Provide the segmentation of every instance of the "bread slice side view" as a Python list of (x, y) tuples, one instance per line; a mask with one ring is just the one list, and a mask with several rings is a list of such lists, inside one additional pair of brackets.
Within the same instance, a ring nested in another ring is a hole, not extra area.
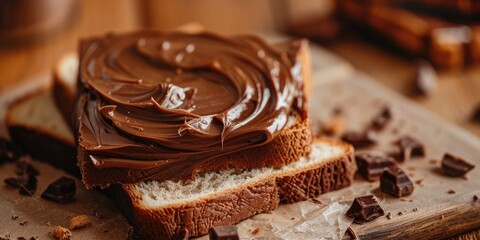
[(313, 145), (311, 155), (307, 157), (302, 157), (297, 161), (278, 169), (268, 168), (255, 169), (237, 173), (232, 170), (227, 170), (200, 174), (191, 182), (185, 185), (180, 182), (166, 181), (161, 182), (153, 181), (115, 186), (110, 189), (120, 208), (129, 219), (138, 234), (148, 239), (172, 239), (178, 231), (183, 228), (187, 229), (191, 236), (200, 236), (208, 233), (209, 229), (215, 226), (235, 224), (259, 213), (269, 212), (275, 209), (279, 203), (293, 203), (317, 196), (321, 194), (348, 186), (352, 183), (356, 167), (353, 157), (353, 149), (350, 145), (325, 139), (317, 139)]
[[(308, 116), (304, 116), (305, 114), (294, 113), (290, 118), (289, 126), (284, 129), (269, 143), (265, 145), (245, 150), (214, 158), (204, 162), (195, 170), (198, 172), (206, 172), (231, 168), (241, 169), (252, 169), (264, 167), (271, 167), (278, 168), (295, 161), (304, 156), (308, 156), (311, 150), (312, 139), (310, 122)], [(114, 184), (141, 182), (146, 176), (151, 176), (156, 170), (155, 168), (145, 169), (126, 169), (112, 168), (98, 169), (93, 163), (90, 154), (79, 144), (77, 149), (78, 155), (78, 160), (82, 176), (82, 181), (87, 188), (91, 188), (96, 186), (104, 188)], [(294, 48), (298, 48), (297, 56), (302, 66), (300, 69), (304, 84), (304, 96), (308, 99), (311, 85), (309, 48), (308, 41), (304, 40), (297, 42)], [(81, 117), (85, 117), (85, 114), (80, 114), (80, 118), (79, 122), (82, 122)], [(62, 88), (55, 88), (55, 91), (62, 91)], [(63, 93), (55, 93), (57, 97)], [(65, 79), (63, 81), (67, 82), (69, 80)], [(79, 140), (83, 136), (78, 136)], [(66, 77), (72, 79), (75, 77)], [(67, 116), (66, 119), (72, 118)], [(283, 45), (289, 45), (285, 43)]]
[(73, 128), (73, 116), (74, 108), (76, 97), (76, 88), (79, 63), (78, 60), (78, 55), (72, 52), (63, 56), (55, 66), (53, 72), (53, 87), (54, 89), (53, 94), (58, 108), (61, 112), (67, 123)]
[(74, 136), (62, 117), (58, 109), (56, 108), (52, 93), (49, 89), (44, 89), (31, 93), (19, 99), (9, 106), (5, 119), (9, 134), (13, 141), (19, 144), (35, 158), (50, 163), (59, 168), (64, 169), (74, 174), (79, 175), (79, 170), (75, 162), (76, 155), (75, 150)]

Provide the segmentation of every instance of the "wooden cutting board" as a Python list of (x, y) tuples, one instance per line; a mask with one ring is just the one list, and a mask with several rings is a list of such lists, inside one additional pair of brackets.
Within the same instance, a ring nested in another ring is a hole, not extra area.
[[(366, 76), (354, 71), (350, 65), (334, 55), (322, 49), (312, 47), (313, 92), (311, 102), (311, 114), (313, 122), (329, 120), (332, 109), (339, 107), (344, 110), (347, 122), (347, 129), (361, 129), (379, 110), (383, 104), (388, 104), (393, 108), (394, 119), (381, 135), (381, 141), (377, 149), (387, 149), (391, 147), (391, 142), (401, 135), (411, 135), (424, 142), (427, 147), (427, 157), (423, 159), (415, 159), (401, 165), (411, 176), (413, 180), (424, 179), (422, 185), (416, 185), (414, 193), (406, 199), (401, 200), (384, 194), (378, 190), (378, 182), (370, 183), (357, 176), (354, 184), (349, 188), (326, 194), (322, 197), (351, 200), (354, 196), (353, 192), (373, 193), (378, 196), (385, 211), (392, 213), (392, 218), (381, 217), (371, 222), (361, 225), (351, 225), (359, 237), (366, 239), (391, 239), (411, 238), (415, 239), (442, 238), (480, 227), (480, 201), (473, 203), (474, 194), (480, 196), (480, 139), (432, 115), (396, 93), (377, 84)], [(39, 178), (38, 193), (33, 197), (20, 196), (17, 191), (0, 185), (0, 210), (3, 214), (0, 218), (0, 237), (10, 233), (11, 238), (37, 236), (41, 239), (52, 238), (47, 234), (57, 225), (67, 225), (70, 218), (79, 214), (86, 214), (91, 216), (93, 223), (91, 227), (73, 232), (76, 239), (125, 239), (129, 225), (113, 206), (111, 201), (98, 192), (85, 190), (79, 181), (77, 183), (78, 191), (76, 204), (65, 206), (44, 201), (38, 197), (48, 183), (66, 173), (45, 164), (37, 163), (38, 167), (42, 173)], [(458, 178), (448, 178), (439, 174), (439, 162), (431, 163), (430, 159), (440, 159), (448, 151), (469, 159), (477, 164), (477, 168), (468, 174), (468, 179)], [(17, 95), (34, 84), (48, 81), (48, 74), (33, 79), (26, 85), (0, 93), (1, 110), (5, 109), (4, 103), (9, 101), (8, 95)], [(0, 179), (13, 175), (13, 165), (0, 166)], [(454, 189), (456, 194), (447, 194), (448, 189)], [(10, 218), (14, 215), (20, 216), (16, 221)], [(101, 213), (102, 217), (95, 216), (95, 211)], [(18, 223), (25, 220), (27, 224), (23, 226)], [(49, 221), (53, 226), (46, 226)]]
[[(315, 82), (311, 113), (313, 119), (326, 122), (330, 117), (332, 109), (339, 107), (345, 112), (346, 128), (352, 130), (362, 130), (380, 110), (381, 106), (388, 105), (392, 107), (394, 118), (388, 126), (380, 135), (380, 143), (372, 149), (387, 152), (393, 149), (393, 142), (401, 136), (411, 136), (426, 144), (427, 154), (425, 158), (413, 159), (400, 165), (410, 176), (413, 181), (424, 179), (421, 184), (416, 184), (414, 194), (403, 199), (395, 198), (383, 193), (379, 189), (379, 182), (370, 183), (358, 176), (352, 188), (368, 189), (381, 200), (381, 204), (386, 213), (391, 212), (392, 218), (381, 217), (373, 221), (361, 225), (353, 224), (351, 228), (363, 239), (435, 239), (444, 238), (467, 231), (480, 228), (480, 200), (474, 202), (474, 195), (480, 196), (480, 139), (473, 135), (437, 117), (392, 91), (380, 86), (364, 75), (357, 73), (350, 77), (339, 81), (324, 83), (320, 81)], [(440, 160), (446, 151), (465, 158), (478, 165), (467, 175), (468, 179), (446, 177), (441, 174), (440, 167)], [(457, 193), (451, 194), (447, 193), (451, 188)]]

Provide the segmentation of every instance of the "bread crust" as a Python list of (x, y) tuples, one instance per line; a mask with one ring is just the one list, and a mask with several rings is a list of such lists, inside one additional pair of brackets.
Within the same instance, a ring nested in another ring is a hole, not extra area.
[[(310, 127), (310, 122), (307, 118), (288, 129), (283, 131), (271, 142), (266, 145), (237, 152), (207, 161), (199, 167), (198, 172), (205, 172), (235, 168), (240, 170), (245, 169), (252, 169), (264, 167), (271, 167), (278, 168), (292, 162), (296, 161), (301, 157), (310, 155), (312, 139)], [(82, 173), (82, 180), (87, 189), (97, 186), (103, 188), (105, 188), (113, 184), (124, 183), (133, 183), (141, 181), (145, 175), (149, 175), (148, 170), (140, 169), (128, 170), (130, 171), (115, 168), (99, 169), (94, 166), (88, 154), (79, 147), (77, 148), (79, 165)], [(262, 162), (257, 160), (262, 158)]]
[(252, 182), (245, 186), (237, 187), (228, 191), (214, 193), (201, 199), (155, 208), (149, 208), (141, 203), (141, 195), (136, 190), (133, 184), (126, 184), (114, 186), (108, 189), (112, 193), (113, 199), (126, 216), (135, 229), (137, 234), (147, 239), (173, 239), (177, 231), (182, 228), (186, 228), (192, 236), (199, 236), (207, 234), (209, 229), (215, 226), (235, 224), (259, 213), (271, 212), (281, 203), (293, 203), (315, 197), (320, 194), (347, 187), (352, 183), (356, 167), (353, 148), (348, 144), (321, 138), (321, 141), (340, 146), (343, 150), (341, 155), (331, 158), (305, 169), (294, 169), (282, 175), (275, 175)]

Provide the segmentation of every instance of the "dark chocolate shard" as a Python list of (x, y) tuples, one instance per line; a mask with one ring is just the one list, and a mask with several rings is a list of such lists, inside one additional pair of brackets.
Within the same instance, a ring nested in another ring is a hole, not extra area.
[(364, 196), (355, 198), (351, 206), (346, 214), (349, 217), (354, 218), (354, 222), (358, 224), (363, 224), (364, 222), (373, 220), (379, 217), (384, 215), (384, 211), (379, 204), (377, 198), (373, 195)]
[(19, 193), (23, 195), (32, 196), (35, 192), (37, 188), (37, 180), (35, 176), (33, 175), (28, 175), (28, 177), (27, 181), (23, 184), (20, 185), (20, 189)]
[(358, 171), (366, 180), (370, 181), (374, 181), (378, 180), (385, 169), (391, 166), (396, 164), (395, 160), (391, 157), (385, 154), (378, 152), (364, 152), (362, 153), (357, 153), (355, 156), (356, 162), (358, 167)]
[(443, 158), (441, 164), (443, 174), (449, 176), (455, 177), (460, 176), (464, 176), (464, 175), (475, 167), (475, 165), (461, 158), (448, 153), (446, 153)]
[(20, 180), (22, 179), (16, 178), (11, 177), (9, 178), (4, 179), (4, 183), (12, 187), (14, 187), (19, 188), (21, 184), (22, 184), (26, 181)]
[(188, 229), (184, 228), (182, 228), (178, 230), (175, 235), (173, 239), (176, 240), (188, 240), (190, 236)]
[(391, 166), (385, 170), (381, 176), (380, 181), (380, 189), (384, 192), (396, 197), (401, 197), (410, 195), (414, 189), (414, 184), (403, 170), (396, 166)]
[(20, 157), (20, 158), (16, 164), (16, 174), (20, 176), (21, 175), (32, 175), (37, 176), (40, 174), (38, 170), (32, 165), (30, 158), (25, 156), (26, 157)]
[(407, 161), (411, 159), (413, 157), (423, 157), (427, 154), (426, 153), (424, 145), (417, 140), (409, 136), (404, 136), (395, 142), (395, 144), (399, 146), (399, 151), (391, 154), (391, 156), (395, 158), (398, 161)]
[(64, 204), (69, 203), (71, 203), (75, 201), (75, 197), (76, 189), (75, 180), (71, 178), (65, 177), (61, 177), (55, 181), (50, 184), (49, 185), (46, 190), (42, 193), (41, 198)]
[(389, 106), (384, 106), (386, 107), (383, 107), (379, 114), (374, 118), (372, 120), (371, 124), (371, 128), (378, 131), (379, 130), (383, 130), (386, 126), (391, 120), (392, 118), (392, 114), (391, 110)]
[(231, 225), (227, 226), (221, 226), (215, 227), (209, 230), (209, 238), (212, 240), (239, 240), (239, 238), (237, 228), (235, 225)]
[(432, 94), (436, 88), (437, 82), (437, 76), (436, 72), (434, 68), (429, 62), (425, 61), (419, 61), (419, 62), (417, 66), (417, 70), (415, 76), (413, 88), (413, 93), (416, 95), (426, 96)]
[(342, 137), (342, 140), (351, 144), (356, 148), (363, 148), (375, 145), (378, 139), (377, 135), (374, 131), (370, 130), (368, 130), (364, 132), (359, 132), (349, 131), (344, 133)]

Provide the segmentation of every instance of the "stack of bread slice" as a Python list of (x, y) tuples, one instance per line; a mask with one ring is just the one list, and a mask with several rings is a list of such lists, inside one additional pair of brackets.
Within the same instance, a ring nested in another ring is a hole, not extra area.
[[(98, 169), (93, 166), (83, 150), (77, 147), (71, 120), (76, 118), (73, 111), (77, 92), (78, 57), (74, 54), (70, 54), (60, 61), (54, 71), (54, 83), (52, 89), (43, 89), (20, 99), (9, 107), (6, 117), (6, 122), (11, 138), (16, 142), (21, 143), (34, 157), (74, 172), (78, 171), (77, 164), (87, 189), (95, 186), (108, 187), (106, 190), (133, 226), (137, 234), (148, 239), (173, 239), (179, 231), (185, 229), (192, 236), (200, 236), (208, 233), (209, 229), (216, 226), (235, 224), (258, 213), (269, 212), (275, 209), (279, 203), (291, 203), (308, 199), (330, 191), (349, 186), (352, 182), (356, 168), (353, 156), (353, 148), (348, 144), (323, 138), (317, 138), (311, 141), (309, 118), (291, 117), (287, 126), (268, 146), (237, 153), (229, 158), (232, 162), (240, 162), (245, 165), (234, 168), (228, 168), (229, 164), (217, 169), (208, 168), (196, 173), (192, 181), (158, 180), (139, 181), (129, 180), (125, 172), (107, 169)], [(303, 75), (304, 80), (310, 81), (308, 50), (308, 45), (305, 45), (302, 53)], [(254, 165), (259, 162), (268, 164)]]

